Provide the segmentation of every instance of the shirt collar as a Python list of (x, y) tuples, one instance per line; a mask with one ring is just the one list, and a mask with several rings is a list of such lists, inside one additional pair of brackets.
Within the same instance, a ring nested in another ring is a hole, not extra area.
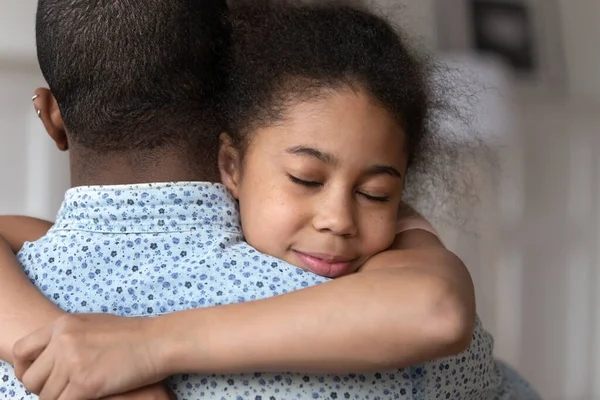
[(240, 221), (237, 203), (222, 184), (199, 182), (179, 182), (109, 186), (91, 186), (74, 188), (67, 191), (53, 230), (81, 230), (105, 233), (152, 233), (195, 230), (201, 227), (214, 226), (237, 233), (241, 233)]

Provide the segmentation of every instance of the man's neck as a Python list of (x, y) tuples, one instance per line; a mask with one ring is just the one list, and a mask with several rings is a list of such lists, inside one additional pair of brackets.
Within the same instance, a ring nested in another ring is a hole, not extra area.
[(167, 182), (182, 182), (186, 181), (199, 182), (205, 181), (212, 182), (218, 182), (218, 174), (215, 161), (208, 161), (211, 165), (203, 165), (197, 161), (198, 157), (185, 152), (185, 150), (164, 149), (140, 152), (123, 152), (106, 154), (99, 154), (88, 149), (72, 148), (70, 152), (71, 183), (72, 187), (85, 186), (118, 185)]

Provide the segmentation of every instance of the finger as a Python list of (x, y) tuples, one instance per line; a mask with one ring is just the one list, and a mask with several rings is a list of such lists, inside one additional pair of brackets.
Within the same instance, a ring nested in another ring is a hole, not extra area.
[(33, 362), (28, 360), (26, 361), (21, 361), (15, 358), (13, 362), (14, 366), (15, 375), (19, 381), (23, 382), (23, 376), (28, 369), (30, 368), (33, 363)]
[(41, 392), (53, 370), (54, 366), (54, 356), (48, 352), (44, 352), (38, 357), (24, 373), (20, 380), (28, 391), (37, 394)]
[(85, 388), (83, 389), (78, 385), (73, 384), (72, 381), (68, 381), (66, 386), (60, 396), (55, 400), (89, 400), (93, 399), (128, 400), (147, 400), (155, 398), (146, 395), (142, 397), (131, 396), (128, 394), (122, 394), (110, 396), (96, 395), (90, 395), (85, 394), (88, 392)]
[(51, 372), (40, 393), (39, 394), (39, 400), (55, 400), (59, 398), (65, 390), (69, 382), (68, 376), (64, 372), (58, 365), (55, 365)]
[(13, 356), (15, 360), (23, 362), (36, 360), (45, 349), (52, 337), (53, 331), (53, 326), (46, 326), (23, 338), (16, 342), (13, 348)]
[(67, 382), (67, 384), (63, 391), (57, 399), (58, 400), (83, 400), (84, 398), (75, 388), (70, 382)]

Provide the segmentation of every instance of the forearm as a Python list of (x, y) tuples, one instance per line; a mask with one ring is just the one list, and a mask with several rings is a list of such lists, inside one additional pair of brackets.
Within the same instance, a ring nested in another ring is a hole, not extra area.
[(61, 310), (48, 300), (31, 284), (5, 240), (0, 237), (0, 327), (0, 359), (7, 362), (12, 363), (12, 349), (17, 340), (49, 323), (62, 314)]
[(420, 264), (447, 262), (448, 253), (444, 251), (423, 253), (407, 251), (403, 258), (414, 267), (381, 269), (366, 273), (356, 274), (307, 289), (260, 301), (203, 309), (185, 311), (152, 319), (152, 329), (165, 345), (156, 347), (163, 351), (159, 358), (167, 373), (187, 372), (210, 373), (255, 371), (347, 372), (400, 368), (458, 352), (465, 344), (463, 338), (462, 321), (453, 320), (456, 316), (448, 311), (447, 300), (455, 288), (446, 280), (434, 274), (425, 274), (419, 269)]

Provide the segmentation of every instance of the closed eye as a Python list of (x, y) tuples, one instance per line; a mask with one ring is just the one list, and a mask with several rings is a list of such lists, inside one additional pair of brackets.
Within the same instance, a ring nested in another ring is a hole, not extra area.
[(323, 183), (318, 182), (302, 180), (292, 175), (288, 174), (288, 178), (294, 183), (303, 186), (313, 188), (321, 187)]
[[(324, 183), (313, 181), (309, 181), (298, 178), (290, 174), (287, 175), (290, 181), (298, 185), (310, 188), (315, 188), (322, 187)], [(370, 201), (382, 203), (389, 202), (390, 198), (386, 196), (374, 196), (361, 192), (355, 192), (362, 196), (366, 199)]]
[(358, 194), (370, 201), (377, 202), (386, 203), (384, 202), (389, 202), (390, 198), (386, 196), (373, 196), (362, 192), (358, 192)]

